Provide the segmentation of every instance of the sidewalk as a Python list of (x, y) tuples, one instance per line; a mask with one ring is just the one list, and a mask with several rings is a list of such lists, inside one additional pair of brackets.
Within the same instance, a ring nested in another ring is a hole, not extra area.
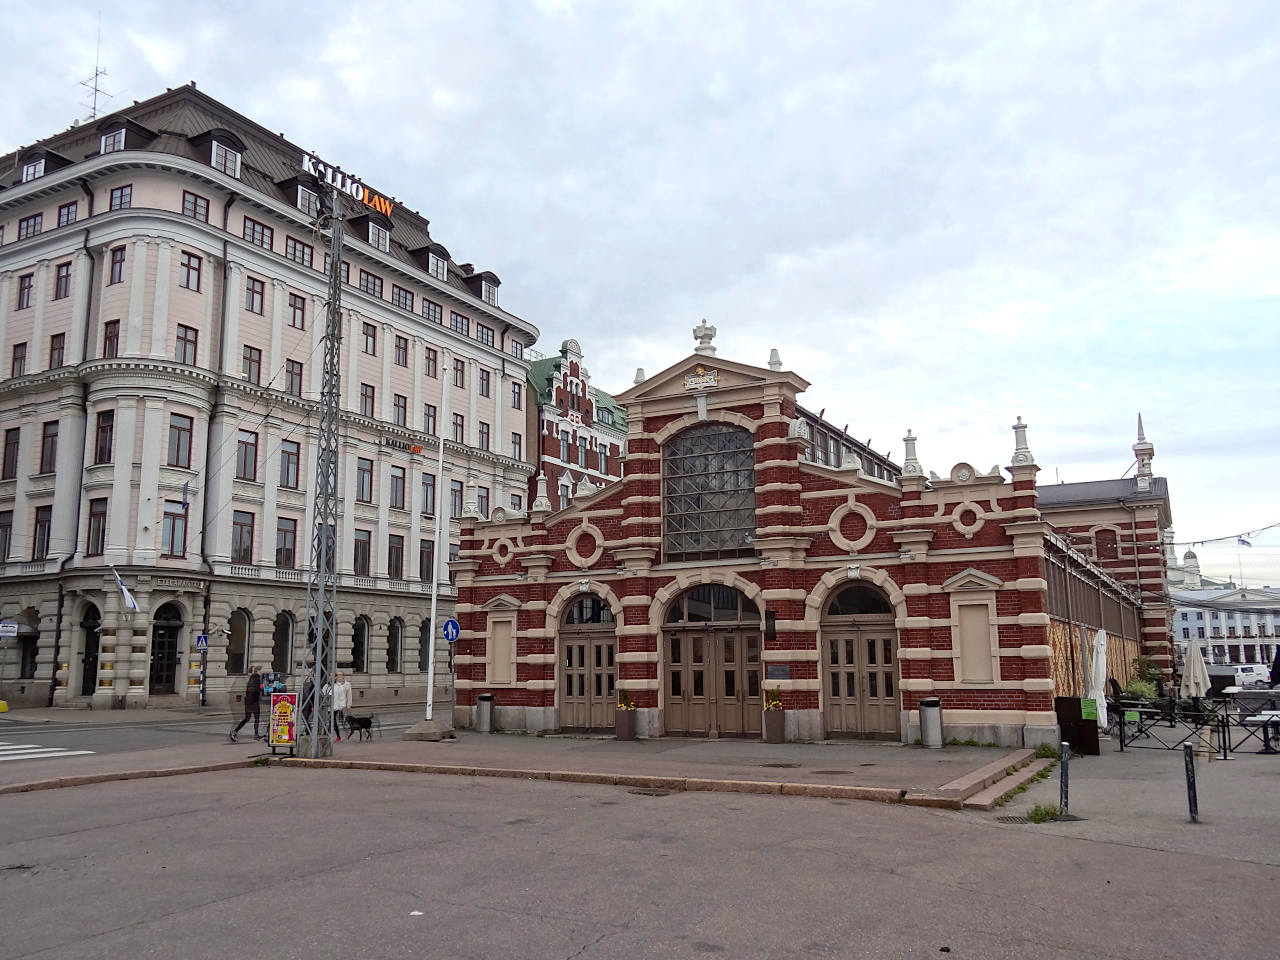
[[(389, 730), (385, 737), (335, 743), (332, 761), (287, 760), (284, 750), (274, 759), (292, 764), (368, 765), (417, 772), (545, 777), (553, 773), (596, 782), (616, 782), (619, 777), (714, 781), (747, 792), (784, 792), (782, 785), (824, 785), (851, 796), (862, 790), (864, 798), (898, 802), (906, 792), (935, 793), (949, 783), (1008, 757), (1010, 751), (994, 748), (950, 747), (939, 751), (879, 742), (832, 742), (772, 745), (753, 740), (710, 740), (669, 738), (620, 742), (611, 736), (593, 737), (458, 733), (457, 740), (437, 742), (401, 740), (399, 730)], [(86, 777), (105, 779), (184, 772), (187, 767), (207, 768), (210, 764), (242, 766), (271, 753), (261, 742), (230, 743), (211, 732), (208, 742), (60, 759), (0, 764), (0, 792), (78, 784)], [(168, 712), (135, 710), (163, 723), (169, 719)], [(208, 720), (228, 720), (225, 711), (212, 711)], [(189, 714), (174, 713), (173, 719), (191, 719)], [(408, 711), (403, 719), (417, 719)]]

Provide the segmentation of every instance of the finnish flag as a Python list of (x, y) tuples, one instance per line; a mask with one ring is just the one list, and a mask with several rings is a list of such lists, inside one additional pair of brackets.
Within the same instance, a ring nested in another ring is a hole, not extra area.
[(125, 605), (128, 609), (135, 612), (139, 612), (139, 606), (135, 598), (125, 585), (115, 568), (111, 567), (113, 574), (121, 591)]

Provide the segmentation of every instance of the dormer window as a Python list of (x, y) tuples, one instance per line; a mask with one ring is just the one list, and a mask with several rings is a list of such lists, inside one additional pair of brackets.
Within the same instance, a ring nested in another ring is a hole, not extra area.
[(45, 158), (40, 159), (23, 164), (21, 182), (28, 182), (43, 176), (45, 171)]
[(217, 170), (231, 177), (238, 179), (240, 175), (241, 159), (240, 153), (215, 140), (212, 144), (211, 165)]
[(491, 305), (497, 305), (497, 286), (486, 281), (482, 281), (482, 297), (485, 302)]
[(510, 351), (512, 356), (518, 359), (522, 359), (524, 355), (524, 344), (516, 339), (511, 342)]
[(390, 235), (389, 231), (375, 223), (370, 222), (368, 226), (368, 242), (376, 248), (385, 252), (389, 252), (390, 246)]
[(318, 216), (319, 212), (319, 195), (313, 191), (303, 186), (299, 185), (297, 188), (297, 207), (309, 217), (314, 218)]
[(120, 129), (104, 135), (100, 138), (100, 153), (105, 154), (120, 151), (125, 149), (125, 128)]
[(433, 254), (428, 254), (428, 271), (431, 276), (441, 280), (447, 280), (447, 261), (444, 259)]

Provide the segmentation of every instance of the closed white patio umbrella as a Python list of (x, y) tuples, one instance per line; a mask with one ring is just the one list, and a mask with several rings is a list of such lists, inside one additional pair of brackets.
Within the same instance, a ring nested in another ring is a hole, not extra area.
[(1210, 689), (1210, 681), (1199, 643), (1190, 640), (1187, 646), (1187, 651), (1184, 660), (1183, 671), (1178, 690), (1179, 697), (1185, 698), (1197, 698), (1206, 696)]
[(1105, 729), (1108, 724), (1106, 701), (1106, 693), (1108, 673), (1107, 666), (1107, 637), (1104, 630), (1099, 629), (1093, 637), (1091, 652), (1091, 669), (1088, 696), (1095, 701), (1097, 708), (1097, 723), (1100, 729)]

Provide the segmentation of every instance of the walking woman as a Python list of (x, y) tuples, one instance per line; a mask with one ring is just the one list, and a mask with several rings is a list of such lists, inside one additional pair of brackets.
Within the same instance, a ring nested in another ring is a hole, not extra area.
[(335, 740), (341, 741), (340, 731), (345, 720), (345, 715), (352, 702), (352, 688), (350, 682), (346, 680), (343, 672), (337, 671), (332, 687), (332, 701), (334, 714), (334, 726)]
[(244, 717), (229, 734), (229, 740), (234, 743), (238, 740), (238, 732), (252, 717), (254, 724), (254, 740), (261, 739), (259, 735), (260, 711), (260, 703), (262, 691), (262, 678), (258, 666), (250, 666), (250, 672), (246, 685), (244, 697)]

